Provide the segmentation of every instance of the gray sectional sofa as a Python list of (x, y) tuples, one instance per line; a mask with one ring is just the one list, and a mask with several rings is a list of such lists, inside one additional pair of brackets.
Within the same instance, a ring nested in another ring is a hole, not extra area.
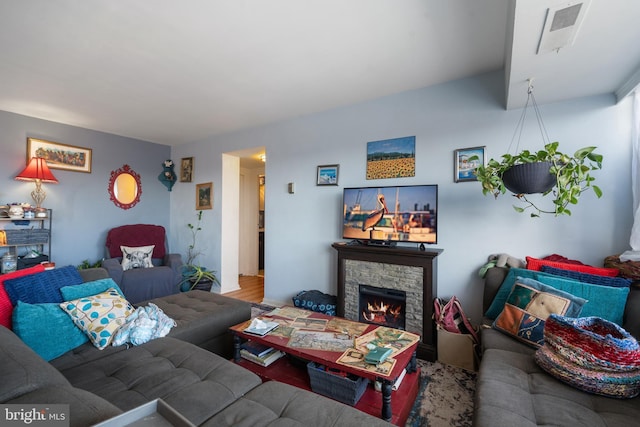
[[(640, 397), (629, 399), (615, 399), (586, 393), (563, 383), (548, 374), (537, 365), (533, 356), (535, 350), (496, 330), (484, 327), (481, 332), (482, 358), (479, 370), (475, 397), (474, 426), (478, 427), (577, 426), (622, 426), (640, 425)], [(623, 327), (635, 337), (640, 337), (640, 289), (632, 286), (626, 303)], [(483, 305), (486, 313), (508, 271), (504, 268), (495, 267), (486, 272)], [(485, 319), (484, 323), (490, 325), (493, 319)]]
[[(70, 426), (89, 426), (116, 416), (158, 398), (163, 400), (196, 426), (386, 426), (390, 424), (345, 405), (305, 390), (273, 381), (263, 383), (258, 376), (228, 360), (231, 349), (228, 327), (250, 318), (250, 304), (201, 290), (152, 300), (179, 324), (167, 336), (133, 347), (109, 347), (101, 351), (86, 343), (49, 362), (40, 357), (9, 329), (0, 326), (0, 402), (4, 404), (70, 404)], [(103, 271), (82, 271), (84, 280), (103, 277)]]

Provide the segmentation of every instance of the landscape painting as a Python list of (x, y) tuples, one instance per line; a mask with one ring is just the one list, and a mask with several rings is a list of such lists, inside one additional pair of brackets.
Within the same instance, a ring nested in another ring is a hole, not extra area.
[(367, 157), (366, 180), (392, 178), (411, 177), (415, 176), (415, 136), (406, 137), (384, 140), (368, 142), (367, 147)]

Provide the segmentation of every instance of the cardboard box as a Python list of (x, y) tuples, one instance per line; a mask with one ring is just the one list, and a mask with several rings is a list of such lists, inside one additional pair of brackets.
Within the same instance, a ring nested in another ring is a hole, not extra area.
[(445, 330), (438, 326), (437, 331), (437, 359), (440, 363), (451, 365), (472, 371), (477, 371), (478, 367), (478, 362), (475, 349), (473, 337), (469, 334), (452, 333)]

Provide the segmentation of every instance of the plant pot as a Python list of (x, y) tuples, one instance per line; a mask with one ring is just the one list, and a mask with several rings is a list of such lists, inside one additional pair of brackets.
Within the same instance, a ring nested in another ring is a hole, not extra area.
[(205, 280), (203, 279), (198, 282), (192, 289), (193, 290), (201, 290), (209, 292), (211, 289), (213, 282), (210, 280)]
[(535, 163), (526, 163), (516, 165), (505, 171), (502, 177), (505, 187), (514, 194), (523, 194), (544, 193), (552, 188), (556, 183), (556, 176), (550, 173), (550, 169), (553, 164), (550, 162), (539, 162)]

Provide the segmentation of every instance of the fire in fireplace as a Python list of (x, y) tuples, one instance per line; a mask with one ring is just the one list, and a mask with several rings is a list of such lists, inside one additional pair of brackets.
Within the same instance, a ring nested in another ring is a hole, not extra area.
[(359, 284), (359, 321), (399, 329), (405, 329), (406, 292), (401, 290), (382, 288)]

